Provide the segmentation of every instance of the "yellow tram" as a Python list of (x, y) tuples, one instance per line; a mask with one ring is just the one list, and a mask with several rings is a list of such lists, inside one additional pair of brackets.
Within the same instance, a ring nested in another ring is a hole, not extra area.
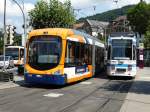
[(77, 31), (78, 30), (59, 28), (48, 28), (44, 29), (39, 29), (31, 31), (28, 38), (27, 45), (26, 57), (25, 70), (24, 77), (25, 75), (25, 81), (28, 83), (34, 83), (51, 84), (62, 85), (80, 80), (91, 77), (97, 72), (103, 69), (104, 65), (104, 44), (97, 39), (96, 38), (84, 33)]

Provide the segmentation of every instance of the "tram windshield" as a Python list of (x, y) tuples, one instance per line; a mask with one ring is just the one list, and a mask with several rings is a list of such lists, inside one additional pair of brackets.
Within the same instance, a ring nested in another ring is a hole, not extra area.
[(116, 40), (118, 39), (112, 41), (112, 59), (117, 60), (121, 59), (122, 60), (132, 60), (132, 40)]
[(59, 37), (53, 36), (40, 36), (36, 37), (32, 37), (32, 38), (29, 43), (28, 54), (28, 58), (29, 58), (28, 62), (30, 66), (36, 69), (43, 70), (47, 70), (52, 68), (58, 65), (59, 61), (60, 61), (61, 51), (61, 39)]
[(14, 60), (18, 60), (19, 58), (19, 48), (6, 48), (6, 56), (11, 56)]

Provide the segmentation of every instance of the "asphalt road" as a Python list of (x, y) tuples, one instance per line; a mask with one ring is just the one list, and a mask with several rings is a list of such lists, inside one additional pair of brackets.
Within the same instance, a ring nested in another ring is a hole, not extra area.
[(119, 112), (120, 109), (132, 84), (133, 80), (126, 79), (124, 80), (123, 78), (110, 80), (105, 77), (105, 76), (100, 75), (97, 77), (93, 78), (82, 81), (74, 84), (68, 85), (61, 87), (49, 85), (45, 86), (46, 85), (31, 85), (19, 83), (20, 84), (22, 84), (18, 87), (0, 90), (0, 112)]

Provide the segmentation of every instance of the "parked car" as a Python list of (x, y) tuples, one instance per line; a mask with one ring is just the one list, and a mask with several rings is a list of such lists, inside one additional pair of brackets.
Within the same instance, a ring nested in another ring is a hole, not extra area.
[[(5, 66), (6, 70), (8, 68), (13, 68), (14, 66), (14, 62), (11, 56), (5, 56)], [(0, 68), (3, 68), (4, 66), (4, 56), (1, 55), (0, 58)]]

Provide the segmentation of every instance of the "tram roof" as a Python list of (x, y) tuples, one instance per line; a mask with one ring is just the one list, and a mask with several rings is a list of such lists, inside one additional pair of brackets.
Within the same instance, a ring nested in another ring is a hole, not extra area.
[(45, 29), (40, 29), (32, 30), (29, 34), (29, 40), (32, 36), (41, 35), (57, 35), (61, 37), (63, 39), (67, 39), (67, 37), (69, 37), (73, 35), (77, 35), (83, 37), (86, 41), (86, 42), (91, 43), (87, 41), (89, 40), (94, 40), (102, 44), (103, 44), (100, 40), (90, 35), (83, 32), (81, 32), (77, 30), (64, 28), (43, 28)]
[(45, 29), (40, 29), (32, 30), (29, 34), (29, 40), (32, 36), (45, 35), (56, 35), (62, 37), (64, 40), (66, 36), (69, 35), (73, 35), (74, 33), (71, 29), (59, 28), (43, 28)]
[(114, 37), (122, 37), (120, 36), (125, 37), (129, 37), (134, 38), (135, 37), (135, 33), (131, 32), (114, 32), (112, 33), (111, 33), (109, 37), (113, 38)]

